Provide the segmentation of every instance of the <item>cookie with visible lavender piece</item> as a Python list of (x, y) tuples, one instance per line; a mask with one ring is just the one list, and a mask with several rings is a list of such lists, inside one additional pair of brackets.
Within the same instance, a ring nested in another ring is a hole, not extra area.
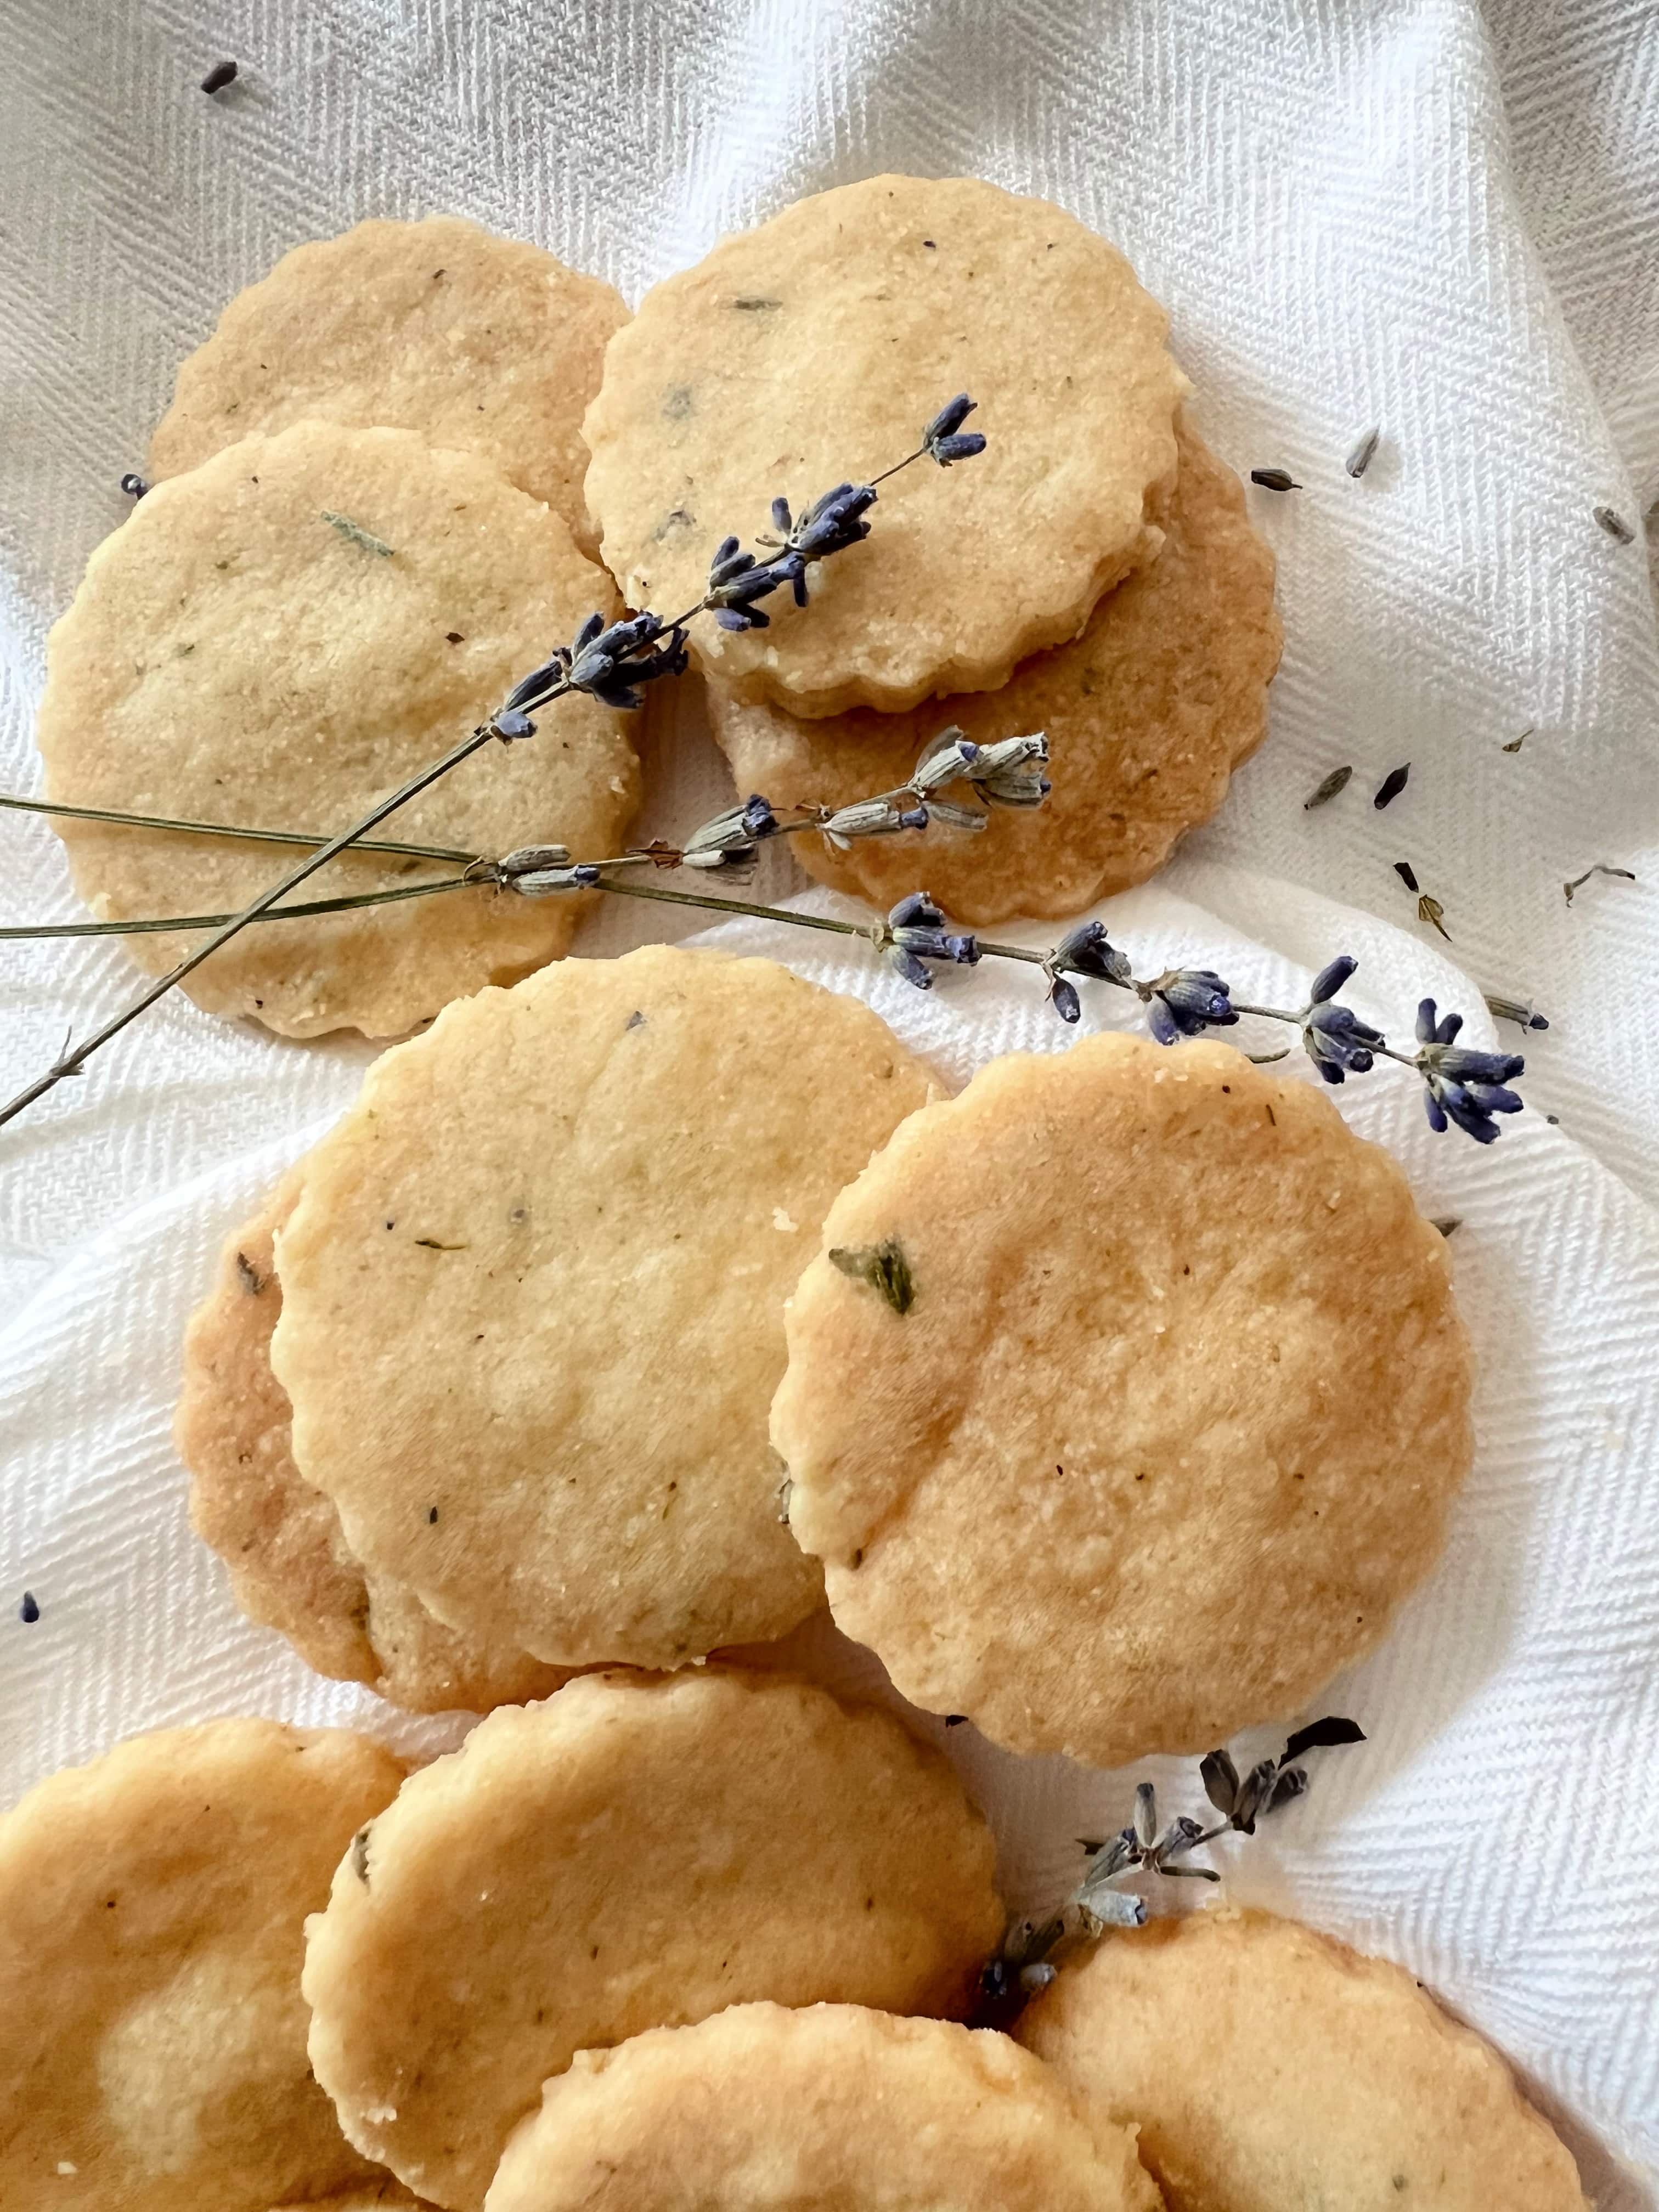
[(1354, 1136), (1321, 1092), (1206, 1040), (1165, 1047), (1105, 1033), (1052, 1056), (1011, 1055), (986, 1066), (958, 1097), (912, 1116), (833, 1206), (787, 1313), (788, 1367), (773, 1406), (772, 1437), (791, 1474), (790, 1522), (802, 1546), (821, 1559), (837, 1624), (881, 1656), (900, 1692), (930, 1711), (963, 1713), (1008, 1748), (1115, 1766), (1151, 1752), (1200, 1752), (1249, 1723), (1292, 1717), (1338, 1669), (1365, 1653), (1441, 1552), (1449, 1505), (1472, 1459), (1469, 1345), (1453, 1300), (1446, 1245), (1386, 1152)]
[(297, 1730), (264, 1720), (229, 1719), (135, 1737), (94, 1762), (50, 1777), (0, 1820), (0, 2203), (77, 2212), (176, 2212), (185, 2205), (248, 2212), (374, 2180), (374, 2171), (346, 2141), (307, 2063), (307, 2017), (300, 1987), (305, 1917), (326, 1904), (331, 1873), (358, 1830), (394, 1797), (404, 1769), (382, 1746), (345, 1730)]
[[(1211, 817), (1224, 799), (1231, 775), (1266, 735), (1267, 686), (1277, 666), (1283, 635), (1273, 601), (1273, 556), (1249, 524), (1238, 478), (1182, 422), (1180, 475), (1165, 516), (1163, 551), (1102, 599), (1079, 636), (1021, 663), (1000, 690), (940, 699), (902, 714), (858, 710), (813, 721), (732, 697), (718, 682), (708, 688), (712, 726), (741, 791), (763, 793), (774, 805), (835, 805), (905, 783), (925, 748), (951, 725), (981, 747), (1024, 732), (1047, 734), (1053, 792), (1041, 809), (992, 806), (982, 830), (970, 835), (934, 822), (926, 836), (863, 840), (840, 851), (818, 836), (796, 838), (791, 850), (813, 877), (887, 908), (921, 881), (952, 920), (982, 927), (1017, 915), (1066, 916), (1152, 875), (1185, 831)], [(966, 787), (939, 793), (947, 800), (973, 799)]]
[(704, 2212), (717, 2205), (725, 2212), (935, 2212), (935, 2208), (974, 2206), (982, 2212), (1158, 2212), (1158, 2192), (1138, 2160), (1132, 2127), (1095, 2124), (1046, 2069), (1001, 2033), (838, 2004), (792, 2009), (763, 2002), (735, 2006), (694, 2026), (650, 2031), (612, 2049), (586, 2051), (544, 2088), (541, 2106), (512, 2136), (488, 2198), (489, 2212)]
[[(303, 422), (273, 436), (249, 438), (149, 492), (93, 556), (72, 606), (52, 629), (37, 732), (52, 799), (179, 818), (331, 836), (456, 744), (593, 610), (616, 611), (607, 579), (580, 553), (562, 521), (476, 456), (431, 448), (409, 431)], [(249, 927), (182, 986), (204, 1007), (298, 1036), (355, 1027), (374, 1036), (398, 1036), (484, 983), (514, 980), (566, 951), (580, 919), (580, 896), (533, 899), (472, 886), (394, 904)], [(591, 854), (611, 852), (637, 805), (639, 769), (623, 714), (582, 697), (549, 707), (533, 739), (478, 752), (399, 811), (383, 835), (471, 855), (498, 855), (534, 835)], [(236, 913), (293, 865), (294, 848), (60, 819), (76, 888), (100, 921)], [(461, 861), (361, 853), (336, 859), (295, 894), (302, 901), (395, 890), (461, 873)], [(158, 975), (202, 944), (202, 933), (161, 933), (120, 939), (138, 966)]]
[(468, 1638), (446, 1627), (393, 1577), (369, 1573), (349, 1553), (332, 1501), (303, 1480), (292, 1460), (289, 1403), (270, 1369), (270, 1343), (283, 1303), (273, 1239), (297, 1201), (303, 1164), (285, 1176), (263, 1209), (227, 1241), (212, 1288), (187, 1328), (174, 1439), (191, 1476), (190, 1511), (194, 1529), (224, 1560), (237, 1603), (252, 1620), (281, 1632), (318, 1673), (373, 1686), (392, 1704), (416, 1711), (477, 1711), (551, 1693), (568, 1676), (488, 1635)]
[(1296, 1923), (1258, 1911), (1218, 1909), (1103, 1934), (1090, 1955), (1067, 1966), (1024, 2015), (1014, 2033), (1101, 2121), (1138, 2124), (1139, 2149), (1171, 2212), (1284, 2212), (1287, 2206), (1340, 2205), (1347, 2212), (1589, 2212), (1571, 2154), (1542, 2116), (1524, 2100), (1501, 2056), (1482, 2038), (1449, 2017), (1408, 1972)]
[(599, 1674), (572, 1683), (544, 1705), (495, 1712), (453, 1753), (414, 1776), (337, 1873), (327, 1910), (310, 1923), (303, 1988), (313, 2011), (311, 2061), (352, 2140), (426, 2197), (461, 2212), (480, 2206), (509, 2134), (579, 2051), (764, 1998), (789, 2006), (827, 2002), (961, 2017), (1001, 1927), (992, 1838), (946, 1761), (882, 1710), (848, 1706), (807, 1683), (713, 1666), (665, 1680)]
[(498, 1637), (556, 1665), (683, 1666), (723, 1645), (775, 1638), (822, 1604), (822, 1577), (781, 1523), (767, 1408), (784, 1365), (783, 1307), (833, 1198), (932, 1090), (930, 1076), (869, 1008), (763, 960), (653, 945), (614, 960), (563, 963), (509, 993), (482, 992), (370, 1069), (358, 1103), (307, 1158), (301, 1200), (276, 1243), (283, 1300), (270, 1358), (291, 1402), (295, 1463), (337, 1506), (349, 1547), (374, 1572), (394, 1577), (464, 1638)]
[(581, 494), (588, 453), (580, 434), (582, 413), (599, 386), (605, 343), (628, 319), (624, 302), (608, 283), (567, 267), (541, 248), (451, 216), (409, 222), (368, 220), (334, 238), (300, 245), (229, 303), (212, 335), (180, 365), (174, 397), (152, 441), (148, 468), (157, 482), (185, 471), (246, 435), (283, 429), (302, 419), (408, 429), (434, 445), (474, 453), (563, 520), (586, 552), (595, 551)]
[(1176, 473), (1173, 415), (1187, 384), (1167, 349), (1167, 318), (1116, 250), (1060, 209), (973, 179), (922, 179), (889, 174), (799, 201), (757, 229), (723, 240), (701, 263), (657, 286), (607, 348), (603, 382), (583, 424), (592, 457), (586, 488), (607, 562), (629, 602), (669, 616), (702, 599), (714, 550), (728, 532), (754, 539), (778, 496), (801, 507), (852, 471), (877, 470), (914, 449), (941, 402), (964, 388), (978, 405), (963, 433), (988, 441), (969, 466), (910, 468), (883, 489), (870, 542), (806, 571), (810, 612), (780, 592), (764, 603), (769, 626), (740, 632), (700, 624), (692, 643), (708, 673), (737, 695), (816, 717), (859, 705), (902, 711), (936, 693), (994, 689), (1024, 656), (1075, 635), (1103, 593), (1158, 550), (1155, 512)]

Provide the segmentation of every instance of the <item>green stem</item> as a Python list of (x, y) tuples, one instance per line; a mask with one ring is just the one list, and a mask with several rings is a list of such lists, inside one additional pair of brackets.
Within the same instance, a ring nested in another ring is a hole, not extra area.
[[(84, 922), (58, 925), (0, 927), (0, 941), (85, 938), (219, 928), (237, 917), (228, 913), (211, 915)], [(258, 918), (271, 921), (370, 908), (464, 887), (478, 887), (475, 878), (455, 877), (370, 893), (270, 909)]]

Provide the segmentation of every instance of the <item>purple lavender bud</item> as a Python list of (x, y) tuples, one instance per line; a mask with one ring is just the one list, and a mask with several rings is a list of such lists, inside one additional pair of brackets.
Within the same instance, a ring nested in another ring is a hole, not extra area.
[(933, 976), (930, 971), (912, 951), (900, 945), (889, 945), (884, 950), (884, 957), (902, 977), (918, 989), (927, 990), (933, 987)]
[(492, 718), (490, 727), (495, 736), (505, 743), (526, 738), (533, 734), (536, 726), (526, 714), (512, 707), (504, 707)]
[(969, 433), (943, 437), (931, 442), (929, 449), (932, 456), (939, 465), (947, 467), (955, 462), (975, 456), (985, 450), (987, 441), (983, 434)]
[(793, 525), (789, 501), (781, 496), (772, 500), (770, 511), (773, 529), (779, 536), (787, 539)]
[(890, 909), (888, 917), (889, 924), (895, 928), (916, 927), (938, 927), (943, 925), (944, 915), (924, 890), (921, 890), (907, 895)]
[(1060, 1018), (1069, 1024), (1076, 1024), (1080, 1018), (1080, 1000), (1075, 987), (1063, 976), (1055, 975), (1050, 983), (1049, 994), (1050, 1001)]
[(966, 392), (961, 392), (947, 402), (925, 428), (922, 441), (930, 447), (936, 440), (955, 434), (976, 404)]
[(1345, 954), (1338, 957), (1318, 973), (1310, 992), (1310, 1003), (1316, 1005), (1329, 1000), (1342, 988), (1356, 970), (1358, 963), (1355, 957)]
[(508, 694), (503, 705), (509, 709), (516, 709), (539, 702), (550, 690), (565, 680), (570, 664), (570, 654), (559, 647), (547, 661), (515, 685)]

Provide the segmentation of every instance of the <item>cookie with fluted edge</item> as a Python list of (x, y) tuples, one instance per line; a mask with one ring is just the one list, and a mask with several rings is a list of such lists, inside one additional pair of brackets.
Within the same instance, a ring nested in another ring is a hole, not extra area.
[(303, 1163), (286, 1175), (258, 1213), (226, 1241), (212, 1287), (186, 1329), (182, 1389), (173, 1425), (178, 1450), (191, 1475), (189, 1510), (195, 1530), (224, 1560), (237, 1602), (250, 1618), (283, 1634), (308, 1663), (324, 1675), (366, 1683), (394, 1704), (418, 1711), (477, 1710), (551, 1693), (568, 1676), (489, 1636), (462, 1638), (439, 1621), (395, 1578), (368, 1572), (346, 1546), (333, 1503), (301, 1478), (292, 1459), (290, 1407), (270, 1367), (270, 1342), (283, 1302), (274, 1258), (274, 1235), (293, 1210), (303, 1174)]
[(276, 1242), (284, 1301), (270, 1355), (293, 1407), (293, 1455), (303, 1476), (333, 1498), (353, 1554), (403, 1583), (463, 1636), (494, 1634), (556, 1665), (681, 1666), (720, 1646), (777, 1638), (822, 1603), (822, 1577), (782, 1525), (766, 1416), (784, 1364), (783, 1307), (834, 1196), (931, 1090), (929, 1075), (870, 1009), (767, 961), (653, 945), (615, 960), (562, 963), (516, 988), (465, 1000), (369, 1070), (358, 1103), (308, 1157), (301, 1200)]
[(50, 1777), (0, 1820), (0, 2203), (77, 2212), (177, 2212), (180, 2205), (262, 2212), (284, 2197), (317, 2196), (371, 2178), (373, 2171), (347, 2142), (307, 2064), (307, 2014), (300, 1990), (304, 1917), (326, 1903), (332, 1871), (358, 1829), (392, 1799), (404, 1770), (380, 1745), (343, 1730), (301, 1730), (238, 1718), (138, 1736), (90, 1763)]
[(960, 2017), (1001, 1926), (991, 1837), (947, 1763), (884, 1711), (848, 1707), (807, 1683), (712, 1667), (655, 1680), (619, 1674), (582, 1677), (540, 1705), (502, 1708), (482, 1722), (462, 1748), (413, 1776), (337, 1876), (326, 1911), (310, 1924), (303, 1990), (313, 2011), (310, 2058), (353, 2141), (422, 2194), (461, 2212), (480, 2205), (509, 2133), (578, 2051), (763, 1998), (793, 2006), (828, 2001)]
[(792, 1474), (789, 1514), (799, 1540), (824, 1562), (828, 1598), (840, 1626), (879, 1655), (901, 1692), (928, 1710), (964, 1713), (1000, 1744), (1112, 1766), (1151, 1752), (1200, 1751), (1248, 1723), (1291, 1716), (1340, 1668), (1362, 1656), (1440, 1553), (1449, 1504), (1471, 1462), (1470, 1349), (1452, 1297), (1445, 1240), (1417, 1211), (1402, 1171), (1385, 1151), (1356, 1138), (1316, 1087), (1255, 1066), (1229, 1046), (1100, 1034), (1053, 1055), (1009, 1055), (985, 1067), (957, 1097), (914, 1115), (834, 1206), (787, 1314), (789, 1364), (773, 1407), (773, 1437)]
[[(887, 908), (921, 882), (952, 919), (982, 927), (1017, 915), (1070, 915), (1155, 873), (1183, 833), (1216, 811), (1232, 774), (1266, 735), (1267, 686), (1277, 665), (1283, 633), (1273, 603), (1273, 556), (1249, 524), (1239, 482), (1184, 422), (1179, 426), (1182, 461), (1160, 555), (1104, 596), (1079, 637), (1021, 663), (1000, 690), (947, 697), (898, 715), (864, 709), (807, 721), (767, 703), (745, 703), (710, 685), (710, 722), (741, 792), (763, 792), (774, 805), (843, 805), (904, 784), (926, 745), (952, 724), (981, 745), (1018, 734), (1047, 732), (1053, 791), (1041, 810), (993, 806), (984, 830), (970, 835), (933, 824), (924, 837), (864, 838), (839, 852), (817, 836), (796, 837), (790, 849), (814, 878)], [(968, 788), (939, 795), (975, 804)]]
[(728, 532), (752, 541), (781, 494), (799, 510), (842, 480), (866, 481), (916, 449), (924, 424), (959, 390), (970, 393), (988, 449), (945, 470), (924, 459), (880, 489), (869, 540), (817, 565), (805, 611), (781, 591), (763, 603), (771, 627), (738, 635), (700, 622), (692, 645), (707, 671), (736, 693), (821, 716), (858, 704), (899, 711), (937, 693), (995, 688), (1022, 657), (1076, 635), (1103, 592), (1157, 550), (1155, 511), (1176, 471), (1173, 413), (1187, 384), (1167, 349), (1167, 318), (1116, 250), (1060, 209), (973, 179), (926, 179), (887, 174), (805, 198), (655, 287), (608, 345), (602, 385), (586, 416), (587, 501), (624, 598), (668, 616), (702, 598), (711, 554)]
[(1407, 1972), (1291, 1921), (1257, 1911), (1214, 1910), (1104, 1935), (1087, 1959), (1066, 1967), (1014, 2031), (1103, 2122), (1132, 2119), (1139, 2125), (1139, 2148), (1173, 2212), (1283, 2212), (1289, 2206), (1339, 2205), (1346, 2212), (1589, 2212), (1571, 2154), (1519, 2091), (1503, 2058), (1485, 2039), (1449, 2018)]
[(611, 2049), (586, 2051), (544, 2087), (542, 2106), (514, 2132), (486, 2201), (490, 2212), (920, 2212), (969, 2204), (986, 2212), (1158, 2212), (1159, 2194), (1137, 2158), (1132, 2126), (1092, 2124), (1048, 2069), (999, 2033), (836, 2004), (793, 2010), (760, 2002), (733, 2007), (695, 2026), (651, 2031)]
[(276, 432), (302, 419), (410, 429), (428, 444), (476, 453), (528, 495), (550, 506), (588, 551), (593, 550), (581, 492), (588, 454), (580, 435), (581, 415), (599, 385), (606, 340), (628, 320), (625, 305), (610, 284), (567, 267), (538, 246), (495, 234), (461, 217), (434, 216), (414, 222), (367, 220), (336, 237), (299, 245), (228, 304), (211, 336), (180, 365), (173, 398), (151, 441), (148, 469), (155, 480), (183, 472), (249, 434)]
[(389, 2175), (344, 2194), (274, 2208), (274, 2212), (425, 2212), (424, 2200), (418, 2199)]
[[(38, 728), (49, 797), (70, 804), (331, 836), (462, 738), (593, 609), (616, 610), (607, 579), (579, 552), (562, 522), (475, 456), (431, 448), (409, 431), (303, 422), (271, 437), (247, 439), (150, 492), (93, 556), (74, 603), (52, 631)], [(249, 927), (184, 984), (200, 1006), (301, 1036), (344, 1028), (396, 1036), (487, 982), (514, 981), (568, 948), (582, 903), (469, 888), (387, 906)], [(621, 714), (572, 697), (544, 710), (535, 738), (507, 747), (493, 742), (392, 817), (381, 836), (459, 851), (460, 862), (358, 853), (331, 862), (295, 894), (296, 902), (347, 896), (457, 876), (471, 857), (554, 839), (584, 854), (611, 852), (637, 805), (638, 764)], [(58, 818), (77, 890), (102, 921), (235, 913), (295, 864), (294, 848)], [(126, 935), (120, 942), (147, 972), (161, 974), (203, 941), (201, 932)]]

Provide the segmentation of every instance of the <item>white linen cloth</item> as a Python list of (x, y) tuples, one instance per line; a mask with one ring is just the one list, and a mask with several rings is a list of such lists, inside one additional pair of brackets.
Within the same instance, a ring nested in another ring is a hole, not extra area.
[[(1112, 903), (1108, 919), (1140, 959), (1192, 959), (1282, 1003), (1334, 951), (1362, 956), (1357, 1006), (1401, 1034), (1423, 992), (1479, 1016), (1477, 987), (1537, 998), (1554, 1026), (1528, 1042), (1529, 1111), (1489, 1151), (1429, 1133), (1402, 1072), (1350, 1084), (1339, 1103), (1403, 1158), (1428, 1211), (1456, 1216), (1459, 1292), (1480, 1351), (1480, 1458), (1445, 1563), (1375, 1657), (1320, 1701), (1363, 1721), (1370, 1747), (1322, 1757), (1310, 1799), (1223, 1854), (1233, 1894), (1282, 1905), (1404, 1961), (1508, 2051), (1568, 2133), (1604, 2208), (1659, 2204), (1659, 1039), (1648, 978), (1659, 952), (1659, 646), (1639, 523), (1659, 489), (1659, 19), (1636, 0), (1510, 0), (1484, 23), (1468, 0), (1188, 0), (1011, 7), (939, 0), (342, 1), (279, 11), (250, 0), (108, 0), (81, 16), (45, 0), (0, 3), (0, 780), (27, 791), (45, 631), (122, 501), (179, 357), (284, 247), (368, 216), (458, 209), (641, 289), (793, 196), (884, 168), (978, 174), (1054, 198), (1121, 244), (1170, 310), (1206, 434), (1236, 466), (1284, 465), (1304, 489), (1250, 496), (1278, 554), (1288, 642), (1269, 743), (1158, 884)], [(354, 1091), (368, 1047), (285, 1043), (210, 1020), (177, 996), (0, 1138), (0, 1797), (141, 1726), (237, 1709), (396, 1727), (368, 1694), (323, 1684), (231, 1607), (218, 1567), (189, 1534), (167, 1430), (179, 1329), (221, 1235)], [(866, 997), (956, 1079), (1000, 1050), (1065, 1042), (1023, 970), (950, 976), (927, 998), (806, 933), (748, 924), (728, 935)], [(1045, 1900), (1076, 1870), (1073, 1838), (1122, 1820), (1132, 1779), (1004, 1758), (959, 1729), (946, 1739), (998, 1823), (1011, 1896)], [(58, 944), (0, 951), (0, 1081), (9, 1093), (132, 990), (118, 948)], [(684, 830), (727, 792), (689, 687), (652, 749), (650, 826)], [(76, 919), (58, 846), (40, 822), (0, 819), (0, 921)], [(1407, 859), (1444, 908), (1449, 945), (1419, 927), (1390, 863)], [(641, 934), (625, 908), (590, 926), (583, 951), (615, 951)], [(1194, 1808), (1190, 1766), (1152, 1761), (1171, 1810)], [(1410, 759), (1411, 783), (1386, 814), (1369, 804), (1385, 771)], [(1301, 800), (1340, 762), (1353, 783), (1315, 814)], [(1568, 907), (1561, 882), (1601, 860), (1639, 879), (1594, 878)], [(1341, 461), (1374, 422), (1382, 444), (1363, 483)], [(244, 74), (215, 100), (196, 86), (222, 54)], [(1592, 518), (1601, 503), (1638, 528), (1621, 547)], [(857, 1659), (819, 1637), (815, 1662), (836, 1678)], [(402, 1741), (442, 1742), (443, 1723), (404, 1727)]]

